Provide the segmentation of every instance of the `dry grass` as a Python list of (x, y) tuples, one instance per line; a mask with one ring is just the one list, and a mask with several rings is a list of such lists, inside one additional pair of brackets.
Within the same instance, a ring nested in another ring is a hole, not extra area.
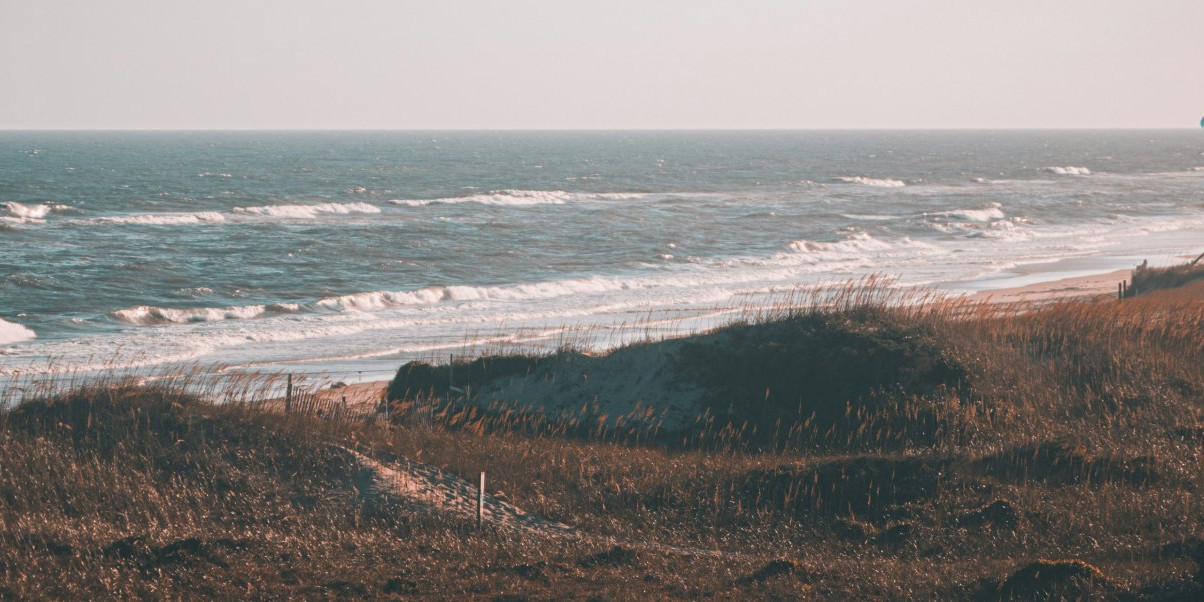
[(1204, 263), (1198, 262), (1204, 255), (1192, 262), (1168, 266), (1150, 267), (1145, 263), (1138, 266), (1132, 271), (1130, 284), (1127, 292), (1130, 297), (1161, 289), (1176, 288), (1192, 282), (1204, 279)]
[[(410, 366), (398, 376), (392, 422), (300, 404), (283, 416), (278, 402), (243, 404), (183, 380), (141, 387), (113, 383), (29, 399), (0, 417), (0, 596), (68, 598), (375, 598), (412, 595), (441, 598), (930, 598), (1030, 599), (1037, 598), (1197, 599), (1204, 594), (1201, 538), (1204, 534), (1204, 288), (1187, 288), (1125, 300), (1059, 304), (1027, 310), (931, 302), (855, 290), (841, 299), (775, 308), (693, 340), (681, 375), (707, 387), (711, 411), (680, 433), (658, 429), (654, 410), (620, 420), (592, 415), (552, 418), (501, 404), (484, 408), (447, 401), (439, 366)], [(356, 448), (384, 460), (399, 455), (466, 475), (488, 471), (491, 490), (530, 512), (573, 525), (599, 538), (552, 542), (474, 526), (456, 517), (370, 507), (356, 489), (354, 469), (330, 444)], [(489, 358), (457, 367), (466, 380), (530, 369), (541, 357)], [(720, 551), (712, 555), (676, 553), (647, 543)]]

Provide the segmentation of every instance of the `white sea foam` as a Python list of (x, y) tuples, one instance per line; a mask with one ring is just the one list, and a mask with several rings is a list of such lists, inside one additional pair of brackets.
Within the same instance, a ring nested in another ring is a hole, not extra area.
[(3, 203), (5, 210), (13, 217), (38, 219), (43, 218), (52, 210), (49, 206), (44, 204), (32, 205), (26, 205), (16, 202), (5, 202)]
[(808, 262), (863, 261), (875, 256), (886, 254), (920, 252), (926, 254), (937, 251), (935, 246), (906, 237), (895, 241), (887, 241), (876, 238), (865, 232), (858, 231), (838, 241), (821, 242), (806, 240), (792, 241), (788, 246), (792, 253), (785, 256), (778, 254), (777, 259), (803, 259)]
[(4, 216), (0, 216), (0, 223), (9, 224), (44, 224), (46, 220), (34, 218)]
[(9, 201), (0, 204), (8, 215), (0, 217), (5, 221), (12, 223), (44, 223), (44, 219), (52, 212), (60, 212), (73, 210), (72, 206), (56, 203), (24, 204), (13, 201)]
[(251, 319), (261, 317), (271, 313), (292, 313), (302, 309), (298, 304), (276, 304), (272, 305), (258, 305), (236, 306), (221, 308), (192, 308), (182, 309), (147, 306), (139, 306), (115, 311), (110, 314), (116, 319), (128, 323), (142, 325), (163, 324)]
[(891, 248), (890, 244), (875, 238), (864, 232), (858, 232), (840, 241), (818, 242), (807, 240), (798, 240), (790, 243), (789, 248), (796, 253), (811, 255), (859, 255), (867, 251), (877, 251)]
[(849, 213), (840, 215), (845, 218), (854, 220), (871, 221), (890, 221), (898, 218), (895, 216), (887, 215), (865, 214), (860, 214)]
[(366, 203), (358, 202), (356, 203), (328, 203), (312, 205), (274, 205), (254, 207), (237, 207), (232, 210), (235, 214), (298, 219), (312, 219), (321, 214), (381, 213), (379, 207)]
[(427, 305), (444, 302), (489, 301), (507, 301), (545, 299), (576, 294), (599, 293), (623, 289), (632, 286), (632, 282), (606, 278), (585, 278), (556, 281), (525, 283), (508, 286), (478, 287), (461, 285), (442, 287), (432, 287), (411, 291), (378, 291), (358, 293), (321, 299), (313, 305), (320, 308), (348, 311), (369, 311), (398, 306)]
[(1067, 167), (1052, 166), (1042, 168), (1043, 171), (1060, 175), (1069, 175), (1082, 176), (1091, 175), (1092, 172), (1086, 167), (1065, 166)]
[(585, 200), (617, 200), (637, 198), (642, 195), (631, 193), (576, 193), (563, 191), (513, 190), (501, 190), (488, 193), (459, 197), (452, 197), (433, 199), (393, 199), (388, 202), (398, 205), (417, 207), (438, 204), (451, 204), (472, 203), (495, 206), (525, 206), (550, 204), (559, 205), (574, 201)]
[(959, 209), (925, 214), (931, 216), (940, 216), (956, 218), (976, 222), (984, 222), (1002, 219), (1006, 217), (999, 203), (991, 203), (989, 207), (976, 209)]
[(847, 183), (875, 187), (900, 187), (907, 186), (905, 182), (898, 180), (886, 178), (873, 178), (861, 176), (855, 176), (851, 177), (838, 177), (837, 180)]
[(191, 213), (168, 213), (97, 217), (77, 222), (87, 224), (120, 225), (192, 225), (221, 223), (225, 221), (223, 214), (216, 212), (193, 212)]
[(11, 344), (36, 339), (36, 333), (32, 330), (22, 325), (10, 322), (0, 318), (0, 344)]

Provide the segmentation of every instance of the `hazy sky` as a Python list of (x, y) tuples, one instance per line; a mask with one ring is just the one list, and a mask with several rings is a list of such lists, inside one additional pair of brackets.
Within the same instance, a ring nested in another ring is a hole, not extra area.
[(1204, 110), (1204, 0), (598, 0), (330, 0), (0, 0), (0, 128), (818, 128), (1197, 127)]

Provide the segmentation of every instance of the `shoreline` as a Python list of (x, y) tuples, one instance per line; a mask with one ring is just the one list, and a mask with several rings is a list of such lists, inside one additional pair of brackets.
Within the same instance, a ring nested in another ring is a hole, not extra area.
[[(1019, 266), (991, 277), (970, 281), (937, 283), (926, 288), (938, 296), (977, 302), (1004, 304), (1042, 303), (1116, 294), (1117, 283), (1129, 279), (1130, 269), (1116, 269), (1117, 264), (1128, 259), (1115, 257), (1088, 257)], [(414, 359), (438, 362), (440, 355), (445, 362), (447, 354), (470, 355), (482, 351), (482, 341), (443, 339), (423, 353), (336, 358), (322, 357), (218, 364), (223, 367), (212, 375), (227, 371), (248, 374), (274, 374), (295, 373), (313, 376), (325, 386), (341, 381), (349, 385), (382, 382), (381, 377), (392, 378), (398, 367)], [(666, 313), (658, 317), (658, 336), (681, 338), (722, 325), (722, 317), (700, 313), (691, 317)], [(567, 336), (583, 332), (592, 337), (590, 327), (583, 328), (563, 325), (564, 332), (557, 341), (565, 342)], [(495, 334), (499, 340), (509, 341), (506, 351), (522, 352), (520, 348), (509, 345), (523, 345), (513, 334)], [(617, 348), (631, 342), (630, 333), (616, 332), (613, 345), (603, 345), (605, 349)], [(361, 348), (372, 347), (372, 333), (360, 333), (355, 344)], [(156, 368), (132, 368), (119, 370), (141, 376), (156, 373)], [(33, 364), (28, 364), (19, 371), (28, 375), (44, 373)], [(531, 350), (548, 349), (548, 340), (528, 342)], [(42, 374), (44, 379), (56, 380), (64, 377), (61, 369)], [(643, 315), (644, 310), (628, 312), (634, 319)], [(738, 304), (730, 311), (725, 310), (717, 313), (739, 313)], [(349, 397), (359, 398), (362, 394), (358, 391), (349, 392)], [(602, 326), (598, 332), (608, 333), (608, 327)], [(492, 351), (501, 351), (502, 344)], [(169, 363), (167, 370), (176, 369)]]
[(1129, 280), (1131, 269), (1120, 269), (1091, 275), (1074, 276), (1010, 287), (982, 290), (969, 294), (967, 298), (976, 302), (1003, 304), (1064, 301), (1096, 297), (1115, 294), (1118, 283)]
[[(965, 298), (971, 302), (1004, 305), (1079, 300), (1114, 295), (1119, 282), (1129, 280), (1131, 269), (1120, 269), (1101, 273), (1079, 276), (1074, 276), (1016, 286), (984, 290), (969, 294)], [(350, 407), (365, 407), (380, 400), (391, 380), (376, 379), (355, 383), (350, 383), (338, 388), (324, 388), (314, 392), (322, 401), (334, 401), (345, 398)], [(685, 333), (681, 338), (693, 336)]]

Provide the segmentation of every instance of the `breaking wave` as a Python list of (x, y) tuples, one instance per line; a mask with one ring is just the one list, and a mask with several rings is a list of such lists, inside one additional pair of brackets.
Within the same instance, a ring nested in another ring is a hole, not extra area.
[(73, 208), (67, 205), (51, 203), (49, 204), (43, 204), (27, 205), (12, 201), (2, 203), (5, 210), (10, 216), (20, 218), (40, 219), (45, 217), (52, 212), (66, 211)]
[(626, 288), (631, 285), (627, 281), (605, 278), (585, 278), (557, 281), (551, 281), (503, 286), (484, 287), (464, 286), (430, 287), (414, 291), (374, 291), (326, 298), (318, 301), (315, 306), (330, 309), (357, 311), (367, 311), (389, 307), (413, 305), (426, 305), (449, 301), (453, 302), (476, 301), (504, 301), (545, 299), (576, 294), (607, 292)]
[(878, 239), (865, 232), (856, 232), (839, 241), (821, 242), (806, 240), (793, 241), (788, 246), (795, 258), (800, 257), (812, 262), (830, 261), (864, 260), (876, 255), (899, 252), (933, 252), (937, 250), (935, 246), (906, 237), (897, 241), (891, 242)]
[(1054, 166), (1052, 167), (1045, 167), (1040, 170), (1043, 171), (1060, 175), (1069, 175), (1082, 176), (1091, 175), (1092, 172), (1086, 167), (1078, 167), (1070, 166), (1062, 167)]
[(181, 226), (225, 223), (231, 219), (270, 218), (312, 219), (324, 214), (381, 213), (379, 208), (366, 203), (349, 203), (345, 204), (328, 203), (315, 205), (277, 205), (254, 207), (234, 207), (231, 213), (223, 213), (215, 211), (141, 214), (97, 217), (84, 220), (79, 220), (73, 223), (95, 225), (172, 225)]
[(237, 207), (232, 210), (235, 214), (302, 219), (307, 219), (316, 217), (321, 214), (379, 213), (382, 211), (377, 207), (367, 203), (359, 202), (355, 203), (328, 203), (313, 205), (275, 205), (255, 207)]
[(254, 305), (219, 308), (199, 308), (179, 309), (148, 306), (139, 306), (112, 312), (111, 316), (118, 320), (132, 324), (147, 325), (249, 319), (257, 318), (270, 314), (292, 313), (300, 310), (301, 306), (294, 304), (274, 304), (272, 305)]
[(29, 205), (13, 201), (0, 203), (6, 215), (0, 215), (0, 221), (19, 224), (32, 223), (44, 223), (46, 216), (53, 212), (60, 212), (72, 210), (71, 206), (55, 203), (33, 204)]
[(14, 343), (31, 340), (36, 338), (36, 334), (33, 330), (21, 325), (6, 321), (0, 317), (0, 345)]
[(559, 205), (578, 200), (617, 200), (637, 198), (643, 195), (632, 193), (578, 193), (562, 191), (514, 190), (500, 190), (487, 193), (460, 197), (452, 197), (433, 199), (393, 199), (388, 202), (398, 205), (417, 207), (438, 204), (450, 204), (473, 203), (494, 206), (525, 206), (550, 204)]
[(177, 213), (143, 214), (123, 216), (115, 216), (99, 217), (81, 221), (81, 223), (94, 224), (121, 225), (191, 225), (221, 223), (225, 221), (225, 217), (219, 212), (196, 212), (194, 213)]
[(838, 177), (837, 180), (847, 183), (875, 187), (904, 187), (906, 183), (902, 181), (888, 178), (872, 178), (861, 176), (854, 176), (852, 177)]
[(939, 216), (956, 218), (976, 222), (985, 222), (993, 220), (1003, 219), (1006, 217), (999, 203), (991, 203), (989, 207), (977, 209), (960, 209), (924, 214), (930, 216)]

